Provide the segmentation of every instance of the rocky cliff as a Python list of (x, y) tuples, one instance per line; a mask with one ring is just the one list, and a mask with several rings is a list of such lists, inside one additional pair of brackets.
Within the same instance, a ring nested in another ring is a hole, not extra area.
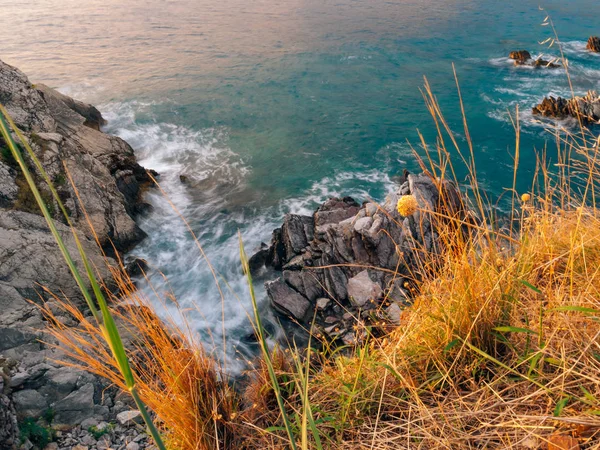
[[(41, 286), (58, 295), (67, 297), (74, 302), (80, 301), (77, 287), (19, 170), (0, 138), (0, 373), (0, 449), (9, 449), (18, 443), (12, 410), (22, 424), (25, 419), (51, 421), (54, 426), (72, 426), (84, 423), (84, 427), (109, 421), (129, 407), (114, 397), (115, 390), (108, 389), (105, 382), (89, 374), (57, 364), (55, 360), (63, 358), (60, 351), (42, 343), (49, 340), (44, 333), (44, 321), (35, 303), (48, 299), (51, 307), (53, 300)], [(33, 85), (21, 71), (0, 61), (0, 100), (24, 134), (53, 181), (81, 236), (87, 253), (100, 272), (100, 276), (108, 280), (109, 274), (106, 263), (115, 264), (113, 259), (105, 260), (94, 241), (81, 205), (85, 205), (85, 210), (104, 250), (110, 255), (129, 249), (146, 236), (133, 219), (147, 208), (140, 200), (141, 191), (150, 180), (145, 170), (136, 162), (132, 148), (120, 138), (106, 134), (100, 130), (105, 121), (96, 108), (68, 97), (44, 85)], [(57, 225), (73, 255), (78, 254), (71, 233), (56, 214)], [(52, 203), (47, 187), (38, 179), (43, 196), (48, 199), (51, 209), (58, 210)], [(65, 325), (76, 326), (72, 319), (63, 317)], [(69, 175), (73, 180), (77, 193), (69, 181)]]

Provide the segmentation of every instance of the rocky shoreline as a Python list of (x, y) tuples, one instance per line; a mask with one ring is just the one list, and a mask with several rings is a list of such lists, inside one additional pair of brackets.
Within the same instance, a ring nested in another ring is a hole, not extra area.
[[(398, 323), (403, 308), (410, 303), (415, 282), (426, 268), (419, 266), (423, 253), (438, 254), (445, 246), (436, 229), (440, 216), (458, 216), (465, 222), (476, 220), (466, 209), (457, 187), (448, 181), (406, 172), (398, 188), (382, 205), (369, 202), (360, 204), (350, 197), (328, 199), (312, 216), (286, 215), (280, 228), (274, 230), (270, 244), (265, 244), (250, 260), (253, 273), (264, 282), (273, 309), (315, 334), (343, 345), (356, 345), (362, 341), (365, 328)], [(57, 363), (67, 358), (45, 332), (45, 320), (37, 305), (43, 302), (58, 313), (57, 303), (43, 287), (68, 298), (86, 310), (76, 285), (16, 165), (0, 139), (0, 450), (44, 448), (51, 450), (138, 450), (153, 447), (128, 396), (95, 375)], [(117, 266), (116, 258), (146, 237), (134, 220), (152, 208), (142, 200), (143, 191), (151, 185), (151, 177), (136, 161), (133, 149), (121, 139), (101, 132), (105, 120), (96, 108), (66, 96), (46, 86), (32, 84), (22, 72), (0, 61), (0, 103), (4, 105), (31, 145), (53, 181), (83, 241), (84, 248), (108, 287), (112, 284), (107, 264)], [(600, 123), (600, 97), (595, 92), (576, 99), (547, 98), (533, 109), (534, 114), (560, 119), (574, 116), (585, 124)], [(549, 68), (561, 67), (553, 61), (535, 60), (525, 50), (510, 53), (515, 64)], [(57, 212), (57, 225), (72, 254), (77, 254), (74, 239)], [(402, 213), (397, 206), (405, 198), (415, 202), (415, 208)], [(600, 53), (600, 39), (591, 37), (587, 49)], [(72, 318), (58, 315), (65, 326), (78, 326)], [(41, 192), (51, 202), (48, 187), (38, 178)], [(85, 214), (98, 235), (101, 248), (97, 246)], [(78, 190), (72, 190), (70, 177)]]
[[(0, 449), (7, 450), (21, 446), (27, 450), (42, 446), (53, 433), (56, 442), (47, 447), (83, 450), (96, 448), (133, 449), (145, 448), (148, 441), (142, 428), (133, 423), (119, 423), (118, 414), (136, 414), (127, 395), (121, 394), (102, 379), (82, 371), (61, 365), (57, 361), (66, 359), (60, 350), (52, 347), (53, 342), (45, 332), (45, 322), (36, 304), (46, 300), (51, 309), (55, 302), (42, 286), (84, 307), (79, 291), (18, 168), (0, 140), (0, 355)], [(0, 100), (26, 137), (54, 183), (81, 237), (86, 253), (110, 287), (110, 275), (102, 252), (96, 244), (80, 204), (85, 205), (85, 210), (111, 265), (118, 265), (111, 257), (128, 250), (146, 235), (136, 224), (135, 217), (150, 208), (141, 201), (141, 193), (150, 182), (147, 171), (136, 162), (133, 150), (124, 140), (99, 131), (105, 120), (96, 108), (68, 97), (44, 85), (33, 85), (21, 71), (0, 61)], [(77, 254), (74, 240), (68, 228), (56, 213), (57, 225), (72, 255)], [(51, 200), (48, 187), (38, 178), (42, 195)], [(66, 326), (77, 326), (71, 317), (59, 317)], [(68, 181), (69, 175), (78, 189), (76, 194)], [(57, 206), (51, 203), (50, 208), (58, 212)], [(98, 429), (107, 426), (106, 433)]]

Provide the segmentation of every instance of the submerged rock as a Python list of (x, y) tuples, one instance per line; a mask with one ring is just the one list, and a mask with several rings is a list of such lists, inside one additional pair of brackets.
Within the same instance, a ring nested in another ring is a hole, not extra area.
[(516, 65), (517, 64), (523, 64), (530, 60), (532, 58), (530, 53), (526, 50), (517, 50), (519, 51), (514, 51), (510, 52), (509, 57), (511, 59), (515, 60)]
[(600, 37), (596, 36), (592, 36), (588, 39), (586, 48), (591, 51), (600, 53)]
[(600, 123), (600, 98), (595, 91), (589, 91), (587, 95), (570, 99), (566, 99), (561, 97), (547, 97), (539, 104), (534, 107), (532, 111), (535, 115), (560, 119), (564, 119), (570, 117), (580, 120), (585, 124)]
[(510, 51), (509, 58), (515, 60), (514, 64), (518, 66), (525, 66), (523, 65), (531, 66), (537, 68), (558, 68), (562, 66), (553, 61), (549, 61), (539, 58), (533, 61), (531, 54), (526, 50)]

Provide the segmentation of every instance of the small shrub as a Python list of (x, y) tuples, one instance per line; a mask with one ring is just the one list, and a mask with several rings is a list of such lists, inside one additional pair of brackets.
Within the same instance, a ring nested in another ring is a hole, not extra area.
[(35, 446), (39, 448), (45, 448), (54, 438), (54, 432), (51, 428), (40, 425), (36, 419), (32, 418), (27, 418), (19, 425), (21, 442), (24, 442), (28, 440)]

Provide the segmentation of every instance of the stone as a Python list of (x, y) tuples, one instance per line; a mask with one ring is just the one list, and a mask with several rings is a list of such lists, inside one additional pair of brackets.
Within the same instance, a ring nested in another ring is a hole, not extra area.
[(119, 423), (124, 426), (130, 426), (136, 424), (142, 423), (143, 419), (140, 411), (136, 410), (127, 410), (129, 411), (124, 411), (118, 414), (117, 414), (116, 418)]
[(31, 417), (38, 418), (44, 411), (48, 409), (48, 405), (46, 400), (38, 391), (31, 389), (27, 389), (19, 391), (13, 393), (13, 399), (17, 414), (20, 418)]
[(89, 447), (84, 445), (78, 444), (74, 446), (73, 446), (71, 450), (88, 450)]
[(401, 321), (402, 308), (400, 307), (398, 303), (394, 302), (389, 305), (390, 306), (386, 308), (386, 313), (390, 321), (395, 325), (400, 325)]
[(362, 307), (369, 301), (378, 299), (382, 292), (382, 290), (378, 283), (372, 281), (367, 270), (364, 270), (348, 280), (348, 295), (353, 304), (358, 307)]
[(591, 36), (588, 40), (586, 47), (589, 50), (593, 52), (600, 52), (600, 37), (596, 36)]
[(56, 413), (54, 421), (59, 424), (77, 424), (94, 415), (94, 384), (88, 383), (57, 402), (52, 406)]
[(3, 394), (0, 388), (0, 450), (10, 450), (19, 443), (19, 432), (17, 422), (17, 414), (13, 402), (7, 395)]
[(331, 302), (331, 300), (327, 298), (318, 298), (316, 301), (316, 306), (318, 310), (324, 310), (328, 307)]
[(126, 446), (126, 450), (138, 450), (140, 449), (140, 445), (136, 442), (129, 442)]
[(292, 288), (280, 278), (273, 281), (265, 283), (265, 287), (268, 295), (274, 308), (280, 312), (297, 320), (304, 321), (311, 306), (307, 298), (303, 296)]
[(282, 228), (282, 237), (287, 259), (291, 259), (295, 255), (300, 254), (312, 239), (314, 230), (313, 219), (309, 216), (303, 216), (291, 214), (287, 214), (284, 219), (284, 222)]
[(55, 442), (50, 442), (50, 443), (45, 446), (47, 447), (44, 447), (44, 450), (58, 450), (59, 448), (57, 443)]

